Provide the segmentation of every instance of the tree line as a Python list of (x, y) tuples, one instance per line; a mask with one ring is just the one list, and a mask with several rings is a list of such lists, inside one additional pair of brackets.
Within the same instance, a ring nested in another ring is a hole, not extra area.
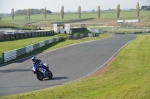
[[(26, 18), (27, 20), (31, 20), (30, 19), (31, 14), (44, 14), (44, 19), (47, 19), (46, 15), (47, 17), (47, 13), (53, 13), (49, 10), (46, 10), (46, 8), (42, 9), (31, 9), (29, 8), (25, 10), (18, 10), (14, 12), (14, 8), (12, 8), (11, 13), (12, 16), (12, 20), (14, 20), (14, 16), (17, 15), (27, 15)], [(120, 11), (121, 13), (120, 4), (118, 4), (116, 8), (116, 14), (119, 19), (120, 16)], [(137, 2), (136, 7), (137, 17), (139, 17), (140, 13), (140, 9), (139, 2)], [(65, 15), (64, 6), (61, 6), (60, 14), (62, 19), (64, 19), (64, 13)], [(77, 13), (78, 11), (78, 17), (81, 18), (81, 13), (82, 15), (81, 11), (82, 13), (81, 8), (81, 6), (78, 6)], [(98, 4), (97, 9), (97, 18), (100, 18), (100, 10), (101, 12), (100, 7)]]
[[(30, 14), (44, 14), (45, 12), (45, 8), (41, 9), (30, 9)], [(16, 15), (27, 15), (28, 9), (24, 9), (22, 10), (18, 10), (13, 13)], [(48, 10), (46, 10), (46, 13), (52, 13), (52, 11)]]
[[(120, 16), (120, 11), (121, 13), (120, 4), (118, 4), (116, 8), (116, 12), (118, 19)], [(138, 3), (137, 1), (136, 7), (137, 17), (139, 17), (140, 11), (139, 1)], [(100, 10), (101, 12), (100, 7), (98, 4), (97, 9), (97, 18), (100, 18)], [(61, 12), (60, 12), (63, 20), (64, 18), (64, 6), (61, 7)], [(78, 17), (81, 18), (81, 6), (78, 6)]]
[(52, 13), (52, 11), (48, 10), (45, 9), (47, 8), (41, 9), (30, 9), (30, 8), (22, 10), (18, 10), (14, 12), (14, 8), (12, 8), (11, 11), (12, 20), (14, 20), (14, 16), (17, 15), (27, 15), (25, 18), (28, 20), (30, 20), (30, 16), (33, 14), (44, 14), (44, 18), (46, 19), (47, 12), (48, 13)]
[(150, 5), (148, 6), (144, 5), (146, 6), (142, 6), (141, 9), (142, 10), (150, 10)]

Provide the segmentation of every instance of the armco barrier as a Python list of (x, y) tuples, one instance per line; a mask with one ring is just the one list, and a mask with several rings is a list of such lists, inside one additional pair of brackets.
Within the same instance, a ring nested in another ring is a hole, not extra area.
[(73, 37), (73, 35), (69, 35), (68, 37), (67, 35), (67, 39), (72, 39)]
[(0, 56), (0, 63), (1, 61), (1, 60), (5, 62), (7, 62), (13, 60), (22, 55), (30, 52), (37, 49), (42, 47), (48, 44), (59, 41), (63, 38), (61, 37), (57, 37), (59, 38), (52, 38), (48, 40), (43, 41), (35, 44), (28, 45), (24, 47), (14, 50), (8, 51), (3, 53), (3, 58), (2, 60)]
[(32, 45), (25, 46), (26, 52), (27, 53), (28, 53), (34, 50), (33, 45), (35, 44), (30, 44)]
[(3, 54), (3, 58), (4, 62), (6, 62), (17, 58), (17, 55), (16, 50), (10, 50), (12, 51), (4, 52)]
[(124, 33), (114, 33), (120, 35), (126, 34)]
[(87, 37), (91, 37), (98, 36), (96, 34), (92, 33), (86, 33), (82, 34), (76, 34), (67, 36), (67, 39), (77, 39)]
[(142, 34), (144, 32), (134, 32), (134, 34)]

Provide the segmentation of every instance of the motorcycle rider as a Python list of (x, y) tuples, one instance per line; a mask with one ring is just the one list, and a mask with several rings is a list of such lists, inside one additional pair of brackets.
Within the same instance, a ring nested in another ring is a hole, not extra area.
[(32, 58), (32, 62), (39, 66), (43, 66), (43, 62), (39, 59), (38, 60), (35, 56), (33, 57)]
[(40, 59), (38, 59), (34, 56), (33, 58), (32, 56), (32, 60), (33, 64), (32, 65), (34, 75), (36, 70), (34, 69), (37, 69), (37, 66), (41, 66), (45, 69), (46, 69), (47, 72), (49, 72), (48, 68), (46, 67)]

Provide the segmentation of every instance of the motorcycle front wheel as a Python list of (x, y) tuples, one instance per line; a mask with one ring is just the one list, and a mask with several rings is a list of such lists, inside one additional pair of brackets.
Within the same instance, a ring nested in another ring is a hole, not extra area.
[(37, 79), (41, 81), (45, 78), (44, 77), (43, 73), (39, 72), (37, 72)]

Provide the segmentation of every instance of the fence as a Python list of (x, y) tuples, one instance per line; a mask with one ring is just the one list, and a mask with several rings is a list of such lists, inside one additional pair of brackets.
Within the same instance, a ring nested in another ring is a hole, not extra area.
[(42, 47), (48, 44), (59, 41), (63, 38), (59, 37), (57, 38), (52, 38), (48, 40), (43, 41), (35, 44), (28, 45), (24, 47), (17, 49), (9, 51), (3, 53), (3, 62), (7, 62), (15, 59), (22, 55), (30, 52), (37, 49)]
[(72, 33), (75, 32), (84, 31), (82, 30), (87, 30), (87, 28), (71, 28)]
[(54, 31), (23, 31), (25, 32), (20, 33), (22, 32), (18, 33), (20, 32), (15, 32), (1, 33), (0, 36), (0, 40), (7, 40), (14, 39), (25, 38), (30, 37), (41, 36), (45, 36), (54, 34)]
[(67, 39), (78, 39), (86, 37), (95, 37), (99, 35), (100, 34), (92, 33), (86, 33), (82, 34), (76, 34), (67, 36)]
[[(42, 30), (38, 31), (24, 31), (18, 32), (14, 31), (10, 31), (7, 33), (8, 32), (4, 33), (5, 32), (0, 32), (0, 40), (8, 40), (13, 39), (26, 38), (31, 37), (42, 36), (46, 36), (54, 34), (54, 31), (45, 31)], [(72, 33), (75, 32), (83, 31), (87, 29), (85, 28), (71, 28)]]

